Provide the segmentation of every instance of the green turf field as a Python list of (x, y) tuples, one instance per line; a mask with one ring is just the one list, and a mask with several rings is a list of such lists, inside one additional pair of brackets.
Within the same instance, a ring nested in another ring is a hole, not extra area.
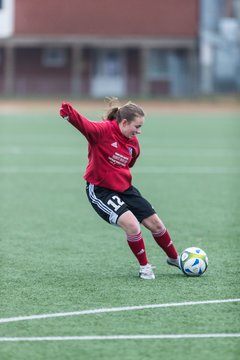
[[(0, 360), (25, 359), (141, 360), (167, 359), (172, 360), (200, 359), (219, 360), (237, 360), (240, 355), (240, 288), (239, 284), (240, 196), (240, 115), (235, 112), (208, 112), (204, 111), (164, 113), (148, 112), (140, 139), (142, 153), (133, 170), (134, 183), (152, 203), (169, 230), (179, 252), (190, 246), (199, 246), (208, 253), (209, 267), (204, 275), (198, 278), (188, 278), (178, 270), (167, 265), (165, 257), (147, 231), (143, 229), (149, 261), (156, 266), (156, 279), (152, 281), (141, 280), (137, 277), (138, 266), (126, 243), (125, 236), (122, 231), (103, 222), (93, 211), (85, 196), (85, 184), (82, 178), (87, 159), (87, 142), (73, 127), (59, 117), (57, 103), (56, 112), (39, 109), (29, 112), (0, 114), (0, 233), (1, 255), (0, 297)], [(95, 120), (96, 114), (90, 111), (84, 114)]]

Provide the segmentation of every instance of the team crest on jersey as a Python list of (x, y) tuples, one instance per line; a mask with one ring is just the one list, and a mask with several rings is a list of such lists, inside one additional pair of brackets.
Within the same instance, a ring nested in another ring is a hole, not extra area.
[(130, 147), (129, 150), (130, 155), (132, 155), (133, 152), (133, 148)]

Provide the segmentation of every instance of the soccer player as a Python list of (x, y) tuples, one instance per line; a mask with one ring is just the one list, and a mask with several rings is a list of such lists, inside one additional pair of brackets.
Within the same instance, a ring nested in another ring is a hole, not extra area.
[(144, 113), (141, 107), (131, 102), (121, 106), (116, 98), (109, 99), (109, 100), (109, 108), (103, 120), (99, 122), (94, 122), (89, 120), (79, 113), (67, 102), (63, 102), (60, 111), (60, 116), (67, 120), (84, 135), (88, 142), (88, 164), (84, 176), (86, 183), (86, 190), (88, 198), (92, 206), (99, 216), (110, 224), (117, 225), (125, 232), (128, 244), (131, 250), (140, 264), (139, 277), (143, 279), (155, 279), (152, 265), (148, 261), (144, 241), (142, 235), (140, 224), (147, 228), (151, 233), (156, 242), (163, 250), (167, 256), (167, 264), (179, 267), (179, 257), (168, 232), (164, 224), (158, 216), (152, 206), (141, 194), (137, 188), (132, 185), (132, 177), (129, 169), (134, 165), (140, 153), (139, 143), (136, 135), (141, 134), (141, 129), (144, 123)]

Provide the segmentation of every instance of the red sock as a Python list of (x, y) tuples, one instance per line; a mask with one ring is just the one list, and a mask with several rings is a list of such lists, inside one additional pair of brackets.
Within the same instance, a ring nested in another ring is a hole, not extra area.
[(133, 253), (137, 259), (140, 265), (146, 265), (148, 262), (145, 249), (144, 241), (142, 237), (142, 233), (140, 232), (139, 234), (135, 235), (127, 235), (127, 238), (128, 244)]
[(161, 232), (157, 233), (152, 233), (153, 236), (158, 245), (162, 248), (167, 255), (169, 257), (173, 259), (177, 259), (178, 255), (178, 254), (173, 244), (170, 236), (166, 228), (164, 228)]

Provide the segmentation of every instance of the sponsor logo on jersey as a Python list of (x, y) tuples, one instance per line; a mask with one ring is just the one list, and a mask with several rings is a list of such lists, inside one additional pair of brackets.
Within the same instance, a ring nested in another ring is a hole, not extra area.
[(117, 166), (125, 167), (129, 160), (129, 158), (120, 154), (117, 152), (116, 151), (113, 155), (108, 157), (110, 163), (114, 165), (119, 165)]

